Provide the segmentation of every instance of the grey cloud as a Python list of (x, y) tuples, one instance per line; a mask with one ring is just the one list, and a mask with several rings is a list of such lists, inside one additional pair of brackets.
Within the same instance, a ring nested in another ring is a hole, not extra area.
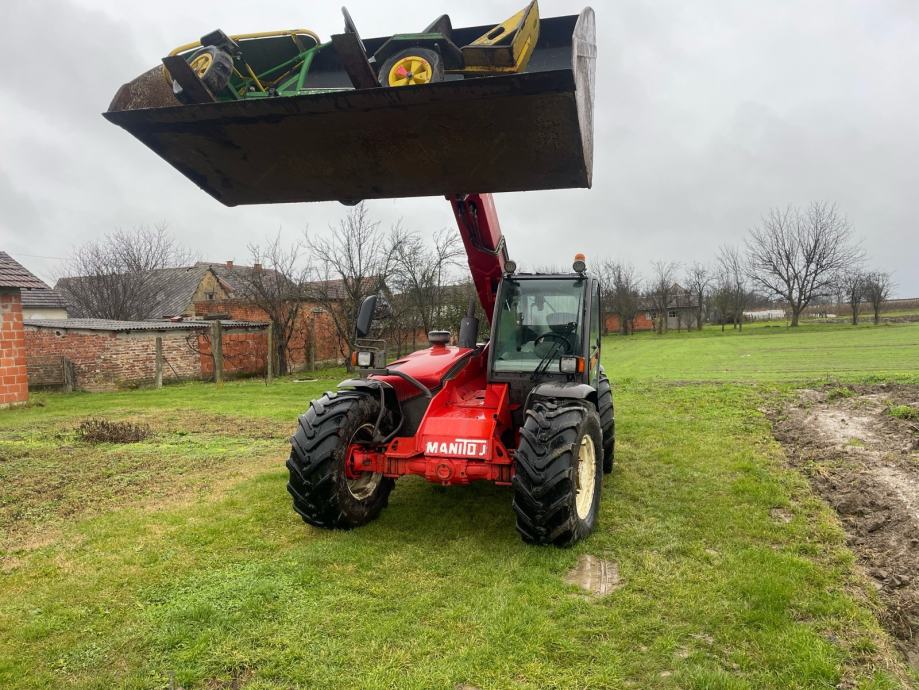
[[(919, 5), (912, 0), (815, 0), (761, 3), (702, 0), (695, 2), (625, 0), (597, 5), (599, 49), (594, 189), (499, 195), (497, 202), (510, 249), (523, 265), (563, 262), (576, 251), (627, 259), (644, 270), (654, 258), (683, 261), (707, 258), (721, 242), (737, 242), (770, 206), (821, 199), (838, 202), (879, 268), (895, 271), (900, 294), (919, 295), (919, 251), (912, 201), (919, 186), (919, 80), (914, 79), (919, 57)], [(219, 25), (231, 32), (306, 25), (326, 36), (341, 27), (337, 6), (284, 0), (270, 3), (125, 3), (121, 0), (42, 0), (0, 6), (0, 61), (18, 64), (0, 87), (0, 201), (6, 217), (0, 221), (0, 244), (12, 250), (39, 242), (56, 253), (117, 227), (164, 221), (204, 259), (247, 258), (246, 244), (282, 229), (290, 240), (307, 226), (320, 233), (344, 211), (338, 204), (290, 205), (228, 209), (213, 201), (137, 142), (99, 117), (117, 87), (173, 47)], [(449, 2), (429, 12), (411, 12), (411, 26), (378, 2), (354, 0), (348, 4), (365, 36), (421, 27), (440, 10), (449, 11), (457, 25), (482, 24), (512, 14), (524, 0)], [(373, 201), (370, 210), (387, 224), (403, 216), (408, 227), (426, 232), (452, 224), (449, 208), (440, 198)], [(542, 0), (545, 16), (579, 11), (581, 2)], [(65, 50), (35, 51), (46, 42)]]

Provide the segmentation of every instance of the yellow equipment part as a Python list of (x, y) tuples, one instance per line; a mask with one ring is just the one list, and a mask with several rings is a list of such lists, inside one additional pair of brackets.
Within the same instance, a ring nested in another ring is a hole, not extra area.
[(409, 55), (399, 60), (394, 64), (390, 70), (387, 79), (388, 86), (406, 86), (430, 83), (433, 77), (433, 69), (430, 63), (422, 57)]
[[(299, 37), (305, 37), (311, 39), (317, 47), (321, 42), (319, 36), (314, 32), (308, 29), (289, 29), (285, 30), (268, 31), (231, 35), (230, 39), (237, 42), (253, 39), (289, 36), (301, 51), (312, 47), (303, 44)], [(199, 40), (181, 45), (170, 51), (169, 56), (180, 55), (201, 47), (201, 42)], [(261, 91), (265, 91), (265, 87), (259, 80), (250, 67), (246, 70)], [(171, 86), (172, 79), (165, 67), (162, 67), (162, 74), (167, 83)], [(206, 69), (201, 71), (195, 70), (200, 78)], [(238, 76), (244, 76), (234, 68)]]
[(524, 70), (539, 39), (539, 12), (537, 0), (533, 0), (528, 6), (461, 49), (463, 54), (465, 65), (461, 72), (470, 74), (485, 73), (514, 73)]
[[(314, 40), (317, 46), (321, 43), (319, 36), (313, 31), (306, 29), (290, 29), (289, 30), (267, 31), (232, 35), (228, 37), (238, 43), (238, 42), (249, 39), (289, 36), (294, 40), (299, 36), (306, 36)], [(201, 40), (184, 44), (170, 51), (169, 55), (172, 56), (184, 53), (196, 48), (201, 47)]]

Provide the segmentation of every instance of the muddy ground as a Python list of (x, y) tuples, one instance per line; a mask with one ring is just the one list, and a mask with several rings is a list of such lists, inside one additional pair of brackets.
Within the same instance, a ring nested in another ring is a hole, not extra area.
[(911, 666), (919, 670), (919, 386), (889, 384), (874, 386), (829, 387), (824, 389), (801, 391), (798, 401), (773, 414), (775, 437), (785, 446), (790, 461), (810, 478), (812, 485), (838, 513), (847, 534), (849, 543), (878, 590), (885, 607), (883, 622), (894, 636)]

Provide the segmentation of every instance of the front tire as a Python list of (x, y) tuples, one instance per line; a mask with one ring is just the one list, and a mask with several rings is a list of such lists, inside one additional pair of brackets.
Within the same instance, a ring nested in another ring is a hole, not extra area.
[[(395, 481), (382, 475), (365, 473), (352, 478), (347, 477), (345, 470), (348, 447), (351, 443), (367, 442), (380, 411), (379, 399), (364, 394), (330, 392), (313, 402), (308, 411), (300, 417), (297, 431), (291, 439), (292, 450), (287, 465), (289, 472), (288, 491), (293, 498), (293, 508), (307, 523), (318, 527), (348, 529), (363, 525), (375, 519), (386, 506)], [(388, 414), (384, 414), (384, 428), (390, 419)]]
[(517, 529), (524, 541), (533, 544), (551, 544), (562, 547), (570, 546), (590, 534), (596, 523), (602, 487), (602, 435), (599, 416), (592, 408), (570, 401), (538, 401), (528, 412), (515, 458), (514, 496), (513, 505), (517, 520)]

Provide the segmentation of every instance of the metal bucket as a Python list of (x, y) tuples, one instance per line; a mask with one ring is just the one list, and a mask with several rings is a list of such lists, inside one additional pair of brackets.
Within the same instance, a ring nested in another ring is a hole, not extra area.
[[(525, 72), (508, 75), (458, 78), (422, 86), (345, 90), (305, 95), (177, 106), (156, 68), (122, 87), (104, 117), (127, 130), (212, 196), (225, 205), (405, 197), (583, 187), (591, 187), (595, 56), (595, 20), (589, 7), (579, 14), (540, 20), (539, 40)], [(323, 70), (328, 87), (347, 89), (350, 83), (340, 64), (333, 59), (313, 68)], [(480, 35), (487, 26), (453, 30), (459, 39)], [(386, 39), (368, 39), (368, 51)]]

